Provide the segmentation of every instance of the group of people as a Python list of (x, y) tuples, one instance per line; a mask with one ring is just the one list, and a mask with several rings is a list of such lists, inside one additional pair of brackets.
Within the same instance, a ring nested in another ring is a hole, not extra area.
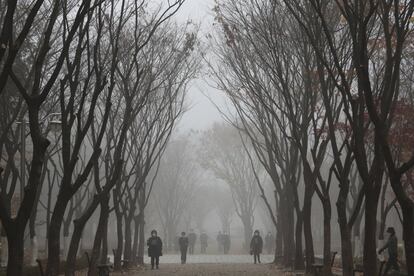
[[(195, 252), (195, 248), (197, 240), (197, 234), (193, 232), (195, 230), (191, 229), (187, 236), (188, 238), (188, 253), (190, 254), (194, 254)], [(199, 237), (200, 243), (200, 249), (201, 254), (207, 253), (206, 252), (206, 250), (208, 246), (208, 237), (206, 233), (202, 232)], [(177, 236), (175, 240), (175, 244), (174, 248), (176, 252), (177, 252), (181, 251), (181, 247), (179, 241), (181, 237), (182, 236)]]
[[(396, 236), (395, 229), (392, 227), (388, 227), (387, 232), (389, 235), (387, 243), (377, 252), (381, 254), (384, 250), (388, 249), (388, 260), (383, 275), (387, 275), (387, 274), (391, 268), (399, 272), (398, 257), (398, 240)], [(161, 238), (157, 236), (157, 231), (152, 229), (151, 236), (147, 242), (148, 250), (148, 254), (151, 259), (151, 269), (159, 269), (159, 257), (162, 256), (162, 242)], [(197, 237), (195, 233), (192, 230), (187, 236), (185, 232), (181, 232), (181, 237), (179, 237), (178, 242), (181, 254), (181, 263), (185, 265), (187, 257), (187, 249), (191, 255), (194, 251), (194, 247)], [(262, 254), (264, 242), (260, 234), (259, 230), (255, 230), (250, 243), (250, 253), (253, 257), (254, 264), (261, 263), (260, 254)], [(228, 234), (219, 232), (217, 239), (219, 246), (219, 251), (223, 250), (226, 255), (230, 247), (230, 237)], [(274, 247), (274, 238), (271, 232), (268, 232), (265, 238), (267, 252), (271, 254)], [(200, 236), (201, 252), (204, 253), (207, 247), (208, 236), (203, 232)]]

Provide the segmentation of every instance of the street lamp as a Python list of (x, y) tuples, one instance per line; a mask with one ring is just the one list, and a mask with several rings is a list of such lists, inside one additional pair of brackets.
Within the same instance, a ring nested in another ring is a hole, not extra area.
[[(26, 126), (29, 122), (28, 123), (23, 115), (21, 121), (15, 123), (20, 126), (21, 156), (20, 165), (21, 170), (20, 175), (20, 202), (24, 201), (23, 200), (24, 189), (26, 180), (25, 178), (26, 174), (25, 175), (26, 166), (25, 162), (26, 162)], [(62, 123), (60, 119), (61, 117), (61, 113), (51, 113), (45, 117), (42, 123), (47, 123), (46, 130), (50, 129), (52, 132), (56, 132), (60, 130)]]

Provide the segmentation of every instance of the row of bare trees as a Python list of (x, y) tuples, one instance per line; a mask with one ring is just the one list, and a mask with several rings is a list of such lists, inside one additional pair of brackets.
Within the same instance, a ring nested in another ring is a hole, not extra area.
[[(412, 22), (414, 5), (413, 1), (335, 1), (313, 0), (276, 1), (226, 0), (215, 6), (217, 30), (210, 38), (214, 54), (206, 59), (219, 89), (223, 91), (234, 108), (234, 116), (229, 116), (229, 120), (240, 131), (242, 140), (253, 148), (253, 156), (260, 161), (274, 184), (274, 194), (265, 193), (260, 179), (256, 179), (278, 233), (284, 242), (276, 248), (275, 259), (282, 258), (284, 264), (311, 270), (315, 254), (312, 232), (312, 205), (315, 194), (323, 208), (323, 275), (331, 275), (331, 236), (332, 214), (335, 204), (340, 232), (343, 275), (353, 275), (353, 228), (358, 227), (354, 235), (359, 236), (360, 219), (364, 216), (364, 238), (363, 261), (364, 275), (377, 275), (377, 211), (380, 206), (383, 233), (387, 214), (393, 206), (401, 210), (406, 262), (408, 274), (414, 273), (413, 225), (412, 170), (414, 161), (411, 143), (409, 116), (412, 116), (412, 80), (408, 72), (412, 72)], [(392, 187), (394, 200), (386, 207), (387, 184)], [(276, 208), (270, 205), (270, 196), (275, 198)], [(332, 192), (334, 185), (337, 192), (334, 198)], [(304, 252), (302, 246), (302, 234), (304, 238)]]
[[(83, 232), (95, 213), (99, 217), (90, 258), (89, 275), (96, 275), (96, 264), (108, 260), (108, 217), (114, 211), (117, 221), (118, 244), (115, 253), (115, 269), (121, 268), (121, 256), (135, 262), (142, 262), (144, 251), (144, 214), (156, 175), (160, 158), (177, 121), (185, 110), (185, 98), (188, 84), (200, 68), (194, 49), (197, 42), (197, 27), (190, 24), (180, 26), (171, 19), (183, 4), (183, 0), (173, 1), (157, 6), (145, 1), (38, 1), (0, 1), (0, 87), (1, 115), (0, 216), (3, 236), (7, 237), (8, 251), (7, 275), (23, 275), (25, 231), (29, 225), (33, 255), (37, 255), (36, 227), (44, 218), (47, 235), (47, 263), (45, 275), (58, 275), (61, 271), (61, 248), (66, 259), (64, 267), (65, 275), (74, 275)], [(29, 143), (26, 147), (26, 136), (19, 140), (27, 119)], [(58, 133), (53, 136), (52, 127), (59, 125)], [(41, 210), (45, 210), (45, 215), (41, 218)], [(25, 166), (18, 166), (19, 159)], [(23, 189), (19, 190), (19, 182)]]

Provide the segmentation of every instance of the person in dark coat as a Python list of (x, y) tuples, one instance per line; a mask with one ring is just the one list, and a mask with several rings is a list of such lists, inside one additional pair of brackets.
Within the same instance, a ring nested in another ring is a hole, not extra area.
[(189, 254), (194, 254), (194, 249), (197, 237), (197, 235), (195, 234), (193, 229), (191, 229), (189, 235), (188, 233), (189, 247)]
[(399, 271), (398, 258), (398, 240), (396, 236), (395, 231), (393, 227), (388, 227), (387, 232), (390, 235), (388, 240), (386, 244), (380, 249), (378, 253), (380, 254), (386, 249), (388, 249), (388, 253), (389, 257), (383, 275), (387, 275), (392, 266), (392, 268), (397, 271)]
[(273, 234), (269, 231), (266, 236), (265, 239), (265, 246), (268, 254), (269, 254), (273, 253), (275, 242)]
[(206, 233), (204, 232), (202, 232), (200, 236), (200, 243), (201, 249), (201, 253), (204, 254), (206, 253), (206, 250), (208, 246), (208, 237)]
[(263, 245), (263, 240), (258, 230), (255, 230), (254, 235), (252, 238), (250, 245), (250, 254), (253, 255), (254, 255), (254, 264), (259, 263), (261, 263), (260, 258), (260, 254), (262, 253)]
[(155, 263), (156, 269), (159, 269), (159, 257), (162, 256), (162, 242), (161, 238), (157, 236), (157, 231), (152, 229), (151, 233), (151, 237), (150, 237), (147, 242), (148, 250), (148, 254), (151, 259), (151, 269), (154, 269), (154, 265)]
[(187, 236), (186, 238), (186, 233), (182, 231), (181, 236), (179, 239), (179, 244), (181, 255), (181, 264), (185, 264), (186, 262), (187, 251), (189, 243), (189, 240)]

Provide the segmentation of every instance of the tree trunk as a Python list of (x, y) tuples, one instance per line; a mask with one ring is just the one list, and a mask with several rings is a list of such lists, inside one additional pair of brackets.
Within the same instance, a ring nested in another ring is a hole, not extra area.
[(378, 274), (377, 267), (376, 236), (377, 212), (378, 195), (376, 195), (373, 189), (367, 189), (366, 195), (365, 208), (365, 221), (364, 240), (363, 259), (364, 275), (369, 276), (375, 276)]
[(124, 249), (124, 253), (123, 258), (126, 260), (131, 260), (132, 242), (132, 233), (131, 228), (132, 222), (132, 218), (126, 217), (125, 220), (125, 230), (124, 234), (125, 236)]
[(117, 248), (114, 253), (114, 270), (119, 271), (122, 269), (121, 264), (123, 249), (123, 238), (122, 219), (122, 215), (118, 213), (115, 210), (117, 225)]
[(145, 244), (145, 219), (144, 210), (141, 211), (141, 216), (139, 226), (139, 244), (138, 249), (137, 260), (138, 264), (142, 265), (144, 264)]
[(249, 214), (245, 214), (242, 220), (244, 232), (244, 245), (243, 247), (248, 253), (250, 249), (250, 241), (252, 237), (253, 233), (252, 225)]
[(338, 218), (338, 222), (340, 230), (341, 244), (342, 269), (342, 274), (345, 276), (353, 276), (353, 262), (352, 247), (351, 230), (352, 230), (349, 226), (347, 216), (347, 199), (349, 191), (349, 182), (345, 182), (347, 183), (342, 183), (336, 204), (337, 208)]
[(294, 212), (293, 203), (286, 198), (282, 201), (281, 199), (281, 210), (283, 218), (281, 219), (283, 230), (283, 265), (287, 267), (291, 267), (294, 256), (294, 249), (295, 245), (294, 238)]
[[(106, 197), (105, 199), (101, 201), (100, 206), (100, 213), (98, 225), (95, 236), (92, 252), (90, 259), (89, 270), (88, 274), (89, 276), (93, 276), (97, 275), (97, 266), (101, 256), (101, 250), (103, 243), (105, 228), (107, 229), (107, 225), (109, 213), (109, 197)], [(106, 259), (105, 262), (106, 264)]]
[(323, 275), (327, 276), (332, 275), (331, 262), (331, 257), (332, 259), (331, 252), (331, 206), (329, 196), (326, 196), (322, 203), (323, 205), (323, 214), (324, 212), (323, 225), (324, 230), (323, 232), (324, 236), (323, 255)]
[(82, 237), (83, 231), (88, 221), (96, 209), (99, 204), (99, 200), (96, 195), (92, 202), (86, 209), (80, 217), (74, 220), (74, 228), (68, 252), (68, 256), (66, 262), (65, 272), (65, 276), (74, 276), (75, 270), (76, 260), (79, 248), (81, 244)]
[(403, 220), (403, 235), (405, 251), (407, 268), (407, 275), (414, 275), (414, 204), (410, 203), (412, 204), (407, 204), (406, 206), (400, 205), (402, 206)]
[(340, 208), (337, 203), (338, 221), (340, 229), (341, 243), (342, 268), (342, 274), (345, 276), (353, 276), (353, 260), (352, 249), (351, 230), (348, 225), (346, 215), (346, 206)]
[(48, 276), (54, 276), (59, 275), (60, 255), (60, 234), (64, 216), (66, 208), (70, 198), (70, 193), (66, 189), (62, 189), (59, 194), (56, 203), (51, 219), (50, 223), (50, 227), (48, 233), (48, 258), (46, 274)]
[(2, 267), (6, 267), (8, 262), (8, 244), (7, 237), (2, 235), (1, 235), (1, 242), (2, 246), (1, 249), (1, 253), (0, 258), (1, 262), (0, 266)]
[(23, 270), (24, 248), (24, 232), (18, 231), (17, 227), (12, 226), (13, 231), (8, 232), (8, 256), (7, 271), (7, 275), (19, 276), (23, 274)]
[(133, 240), (132, 255), (131, 264), (135, 265), (138, 264), (137, 258), (139, 242), (139, 234), (140, 216), (136, 216), (135, 218), (134, 216), (134, 231)]
[(303, 227), (305, 243), (306, 270), (306, 272), (311, 273), (312, 271), (312, 265), (314, 262), (314, 249), (312, 231), (311, 215), (312, 209), (312, 199), (314, 192), (313, 185), (306, 185), (304, 199), (302, 215), (303, 215)]
[(305, 268), (304, 264), (303, 251), (302, 243), (303, 223), (303, 219), (301, 211), (298, 211), (297, 214), (296, 226), (295, 235), (295, 243), (296, 247), (295, 248), (295, 269), (300, 270), (301, 270)]

